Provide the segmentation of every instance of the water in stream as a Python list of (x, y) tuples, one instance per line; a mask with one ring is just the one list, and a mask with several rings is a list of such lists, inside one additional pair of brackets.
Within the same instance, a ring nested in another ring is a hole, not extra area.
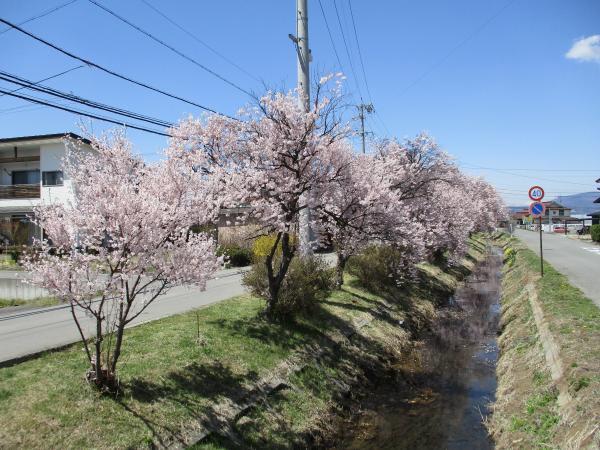
[(494, 400), (496, 385), (495, 367), (498, 354), (496, 339), (500, 309), (499, 304), (502, 255), (498, 249), (492, 249), (487, 259), (478, 266), (442, 311), (434, 333), (414, 347), (399, 366), (404, 380), (397, 385), (382, 386), (363, 400), (357, 419), (345, 430), (346, 436), (336, 449), (408, 449), (412, 450), (459, 449), (493, 449), (493, 443), (489, 438), (483, 422), (489, 413), (489, 406)]

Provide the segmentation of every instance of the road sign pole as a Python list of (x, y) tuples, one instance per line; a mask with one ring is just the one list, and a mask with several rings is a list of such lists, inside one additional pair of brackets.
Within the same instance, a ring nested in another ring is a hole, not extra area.
[[(532, 218), (532, 222), (533, 224), (536, 216), (538, 218), (539, 230), (540, 254), (540, 267), (541, 275), (543, 278), (544, 270), (543, 260), (542, 225), (542, 217), (545, 213), (545, 205), (541, 201), (545, 194), (544, 190), (541, 186), (535, 185), (530, 188), (528, 192), (529, 197), (533, 201), (530, 205), (529, 211)], [(549, 222), (551, 225), (551, 218), (549, 218)]]
[(539, 228), (540, 248), (540, 261), (541, 275), (543, 278), (544, 273), (543, 254), (542, 235), (542, 218), (541, 216), (538, 218), (539, 222)]

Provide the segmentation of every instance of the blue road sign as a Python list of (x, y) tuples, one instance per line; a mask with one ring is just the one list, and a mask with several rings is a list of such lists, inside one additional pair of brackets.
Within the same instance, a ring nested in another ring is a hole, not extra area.
[(542, 202), (532, 202), (530, 206), (530, 212), (532, 216), (537, 217), (541, 216), (544, 214), (545, 208)]

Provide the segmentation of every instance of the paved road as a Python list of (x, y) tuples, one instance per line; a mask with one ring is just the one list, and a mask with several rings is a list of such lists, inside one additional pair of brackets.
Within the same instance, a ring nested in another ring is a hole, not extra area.
[[(39, 309), (13, 309), (3, 311), (0, 307), (0, 362), (33, 354), (79, 341), (79, 335), (71, 315), (70, 309), (66, 306), (56, 306)], [(246, 269), (230, 269), (219, 271), (215, 278), (209, 281), (205, 291), (183, 287), (176, 287), (156, 300), (137, 318), (130, 324), (133, 326), (142, 323), (181, 313), (230, 298), (246, 292), (241, 283), (242, 274)], [(78, 315), (87, 337), (93, 335), (95, 322), (80, 312)], [(324, 254), (320, 256), (330, 265), (334, 265), (336, 260), (335, 254)], [(15, 273), (3, 273), (0, 277), (13, 278)]]
[[(69, 309), (64, 306), (58, 306), (33, 310), (11, 311), (7, 314), (0, 312), (0, 362), (24, 356), (75, 342), (80, 339)], [(151, 304), (131, 325), (134, 325), (187, 311), (241, 294), (245, 292), (241, 283), (242, 273), (238, 268), (220, 271), (215, 278), (209, 281), (205, 292), (194, 288), (178, 287), (174, 288)], [(87, 336), (93, 335), (94, 324), (93, 320), (79, 313), (80, 319)]]
[[(563, 235), (543, 233), (543, 248), (544, 258), (557, 270), (567, 276), (572, 284), (582, 290), (586, 296), (593, 300), (596, 305), (600, 308), (600, 246), (593, 243), (570, 239)], [(539, 232), (517, 229), (514, 234), (524, 242), (539, 255)]]

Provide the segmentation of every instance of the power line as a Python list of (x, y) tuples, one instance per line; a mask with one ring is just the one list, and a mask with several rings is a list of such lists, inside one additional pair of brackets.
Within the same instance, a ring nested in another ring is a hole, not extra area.
[(321, 0), (318, 0), (322, 14), (326, 27), (332, 47), (339, 65), (340, 69), (343, 73), (343, 66), (340, 59), (333, 37), (323, 6)]
[(128, 77), (102, 66), (82, 57), (80, 57), (27, 31), (12, 23), (0, 17), (0, 22), (1, 22), (15, 29), (39, 42), (44, 44), (58, 51), (63, 54), (106, 73), (139, 86), (191, 105), (212, 113), (226, 117), (230, 119), (238, 121), (238, 119), (216, 111), (210, 108), (176, 95)]
[(8, 82), (22, 86), (22, 88), (30, 89), (77, 103), (86, 106), (102, 110), (137, 120), (169, 128), (173, 126), (173, 123), (165, 121), (148, 116), (126, 110), (90, 100), (68, 93), (63, 92), (49, 87), (34, 83), (30, 81), (6, 72), (0, 71), (0, 79)]
[(573, 182), (569, 181), (552, 179), (548, 178), (544, 178), (528, 174), (528, 175), (521, 174), (517, 174), (509, 171), (499, 169), (487, 168), (479, 166), (472, 165), (474, 168), (486, 170), (490, 170), (501, 173), (507, 174), (513, 176), (531, 179), (560, 183), (576, 185), (587, 186), (589, 187), (592, 183), (588, 184)]
[[(319, 0), (319, 4), (322, 15), (325, 23), (329, 38), (331, 44), (340, 70), (345, 73), (345, 71), (338, 52), (335, 43), (327, 17), (321, 0)], [(358, 134), (360, 134), (364, 137), (364, 123), (361, 119), (362, 132)], [(338, 22), (341, 28), (341, 23), (338, 15)], [(358, 86), (355, 76), (355, 84)], [(352, 92), (349, 93), (353, 98)], [(363, 104), (362, 99), (361, 95), (361, 104)], [(360, 108), (360, 105), (356, 106)], [(364, 138), (363, 142), (364, 144)]]
[(27, 103), (25, 104), (5, 109), (0, 110), (0, 114), (1, 116), (24, 112), (29, 112), (35, 110), (46, 108), (46, 106), (40, 105), (34, 105)]
[(114, 120), (106, 117), (75, 109), (33, 97), (21, 95), (0, 89), (0, 92), (10, 96), (18, 98), (31, 102), (47, 106), (75, 114), (80, 115), (99, 120), (118, 125), (150, 133), (167, 137), (170, 137), (170, 135), (159, 131), (147, 128), (121, 121)]
[(176, 49), (176, 48), (156, 37), (149, 32), (136, 25), (113, 11), (94, 0), (87, 0), (124, 23), (138, 31), (176, 54), (197, 66), (236, 89), (244, 93), (254, 99), (255, 97), (253, 94), (204, 65), (193, 58)]
[(219, 57), (237, 69), (245, 74), (249, 77), (260, 83), (263, 81), (227, 57), (205, 42), (196, 35), (176, 22), (171, 18), (164, 13), (146, 0), (139, 0), (146, 5), (170, 23), (176, 27)]
[[(364, 63), (358, 37), (356, 24), (355, 21), (351, 4), (351, 0), (348, 0), (348, 4), (355, 38), (358, 51), (360, 64), (361, 64), (362, 72), (370, 104), (374, 103), (373, 102), (368, 82)], [(380, 121), (387, 133), (390, 134), (387, 127), (378, 113), (377, 109), (373, 108), (373, 110), (376, 116)]]
[[(521, 168), (523, 167), (515, 168), (504, 168), (492, 167), (474, 166), (475, 168), (490, 170), (528, 171), (550, 172), (567, 173), (579, 172), (586, 173), (596, 173), (600, 174), (600, 169), (550, 169), (528, 168)], [(473, 166), (473, 165), (469, 163), (465, 163), (462, 165), (469, 166)]]
[[(42, 17), (46, 16), (67, 6), (79, 0), (72, 0), (65, 3), (32, 17), (21, 22), (17, 25), (23, 25), (27, 23)], [(1, 31), (0, 30), (0, 35), (3, 34), (12, 29), (13, 28), (9, 27)]]
[(360, 88), (352, 60), (347, 43), (345, 35), (339, 13), (336, 0), (334, 0), (334, 6), (337, 19), (338, 23), (341, 33), (343, 42), (353, 75), (356, 86), (362, 102), (363, 95)]
[[(36, 85), (45, 81), (56, 78), (63, 75), (83, 67), (85, 67), (84, 65), (80, 65), (66, 70), (62, 72), (56, 74), (45, 78), (36, 82), (32, 82), (33, 85)], [(16, 89), (10, 92), (16, 92), (21, 90), (25, 88), (23, 87)], [(1, 97), (5, 94), (1, 94), (0, 97)]]
[(372, 103), (372, 98), (367, 80), (365, 68), (361, 50), (358, 37), (357, 30), (353, 13), (351, 4), (351, 0), (348, 0), (348, 2), (351, 18), (354, 34), (358, 52), (360, 65), (361, 65), (363, 77), (370, 103)]
[(473, 31), (443, 56), (435, 62), (408, 85), (397, 95), (402, 96), (410, 89), (417, 84), (446, 61), (451, 56), (459, 49), (478, 34), (510, 6), (517, 0), (510, 0), (496, 12), (482, 23)]

